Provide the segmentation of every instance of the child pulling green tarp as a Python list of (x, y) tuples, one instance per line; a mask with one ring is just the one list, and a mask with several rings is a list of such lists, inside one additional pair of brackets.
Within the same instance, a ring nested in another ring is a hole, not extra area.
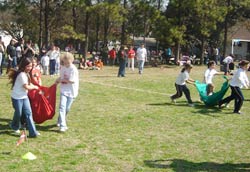
[(223, 98), (227, 91), (229, 87), (228, 81), (226, 77), (224, 77), (226, 80), (223, 84), (220, 90), (221, 91), (216, 92), (209, 96), (207, 94), (207, 84), (203, 83), (198, 82), (200, 81), (195, 81), (195, 84), (198, 91), (201, 99), (205, 104), (205, 105), (209, 106), (213, 106), (218, 105), (218, 102)]

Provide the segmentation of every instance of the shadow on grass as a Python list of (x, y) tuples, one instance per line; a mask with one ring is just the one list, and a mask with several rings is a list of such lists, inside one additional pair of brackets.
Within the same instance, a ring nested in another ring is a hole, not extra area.
[(10, 119), (2, 118), (0, 118), (0, 135), (5, 134), (12, 135), (10, 131), (11, 130), (9, 126), (9, 123), (12, 121)]
[(47, 132), (51, 132), (51, 131), (59, 133), (57, 132), (59, 132), (58, 127), (54, 124), (50, 124), (52, 125), (41, 126), (43, 125), (38, 125), (36, 126), (37, 130)]
[(220, 109), (216, 106), (206, 106), (205, 104), (201, 103), (195, 103), (195, 104), (194, 108), (196, 109), (195, 113), (197, 113), (201, 115), (215, 116), (214, 117), (216, 116), (212, 114), (216, 114), (221, 113), (221, 109)]
[[(194, 102), (195, 106), (194, 107), (190, 107), (190, 108), (194, 108), (194, 112), (193, 112), (194, 114), (205, 115), (216, 117), (215, 113), (216, 114), (221, 113), (221, 109), (220, 109), (216, 106), (207, 106), (201, 102)], [(169, 102), (161, 103), (151, 103), (146, 105), (155, 106), (164, 106), (168, 105), (166, 106), (178, 107), (182, 106), (184, 107), (188, 107), (187, 102), (185, 101), (180, 101), (176, 103)]]
[[(10, 119), (0, 118), (0, 135), (4, 134), (7, 135), (19, 137), (19, 135), (13, 133), (13, 132), (9, 126), (9, 124), (11, 121)], [(47, 132), (45, 131), (52, 132), (50, 131), (56, 132), (58, 133), (59, 131), (56, 125), (55, 124), (51, 125), (42, 126), (38, 124), (36, 124), (37, 131), (38, 130), (44, 131)]]
[(145, 105), (156, 106), (167, 106), (165, 105), (172, 106), (185, 106), (183, 107), (187, 106), (186, 107), (188, 106), (186, 102), (182, 102), (174, 103), (167, 102), (163, 103), (153, 103), (147, 104)]
[(202, 171), (206, 172), (210, 171), (215, 172), (249, 172), (250, 170), (250, 163), (240, 163), (236, 164), (230, 163), (223, 163), (223, 164), (212, 162), (193, 162), (181, 159), (169, 159), (165, 160), (145, 160), (144, 163), (147, 166), (151, 168), (166, 169), (171, 169), (176, 172), (184, 172), (182, 171), (197, 172)]

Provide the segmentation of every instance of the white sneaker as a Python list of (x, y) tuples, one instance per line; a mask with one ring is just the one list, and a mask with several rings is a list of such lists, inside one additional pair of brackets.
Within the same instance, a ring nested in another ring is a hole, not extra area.
[(58, 130), (61, 132), (66, 132), (67, 129), (68, 131), (68, 127), (62, 127)]
[(194, 104), (193, 103), (189, 103), (188, 106), (193, 107), (194, 107)]
[(21, 133), (19, 129), (18, 130), (14, 130), (12, 129), (11, 124), (12, 123), (9, 123), (9, 127), (14, 131), (15, 134), (20, 134)]
[(20, 134), (21, 133), (19, 129), (18, 130), (14, 130), (15, 135), (16, 134)]

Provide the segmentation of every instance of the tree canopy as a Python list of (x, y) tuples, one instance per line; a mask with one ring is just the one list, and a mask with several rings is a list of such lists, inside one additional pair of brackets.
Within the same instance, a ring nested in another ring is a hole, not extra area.
[(178, 51), (180, 47), (186, 47), (190, 45), (198, 46), (202, 53), (205, 46), (212, 43), (223, 48), (223, 42), (225, 43), (227, 28), (236, 24), (237, 22), (250, 17), (250, 4), (249, 0), (223, 0), (219, 1), (215, 0), (170, 0), (167, 2), (160, 0), (94, 0), (42, 0), (38, 1), (34, 0), (9, 0), (3, 1), (0, 5), (0, 28), (16, 38), (24, 36), (25, 39), (30, 39), (36, 42), (40, 41), (39, 45), (49, 44), (58, 40), (64, 44), (70, 41), (76, 44), (83, 43), (85, 49), (92, 50), (98, 50), (99, 48), (96, 43), (101, 42), (105, 45), (109, 41), (118, 40), (125, 44), (129, 44), (133, 43), (130, 37), (154, 37), (163, 49), (170, 46), (176, 46)]

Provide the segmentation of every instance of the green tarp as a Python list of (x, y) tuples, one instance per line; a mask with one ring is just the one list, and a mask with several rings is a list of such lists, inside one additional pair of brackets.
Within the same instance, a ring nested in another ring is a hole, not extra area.
[[(207, 96), (207, 92), (206, 90), (207, 84), (203, 83), (198, 82), (200, 81), (195, 81), (195, 84), (198, 91), (201, 99), (205, 104), (205, 105), (209, 106), (213, 106), (217, 105), (220, 100), (222, 100), (222, 99), (226, 93), (229, 87), (228, 81), (225, 81), (222, 86), (220, 90), (221, 91), (216, 92), (209, 96)], [(225, 76), (224, 78), (226, 78)]]

